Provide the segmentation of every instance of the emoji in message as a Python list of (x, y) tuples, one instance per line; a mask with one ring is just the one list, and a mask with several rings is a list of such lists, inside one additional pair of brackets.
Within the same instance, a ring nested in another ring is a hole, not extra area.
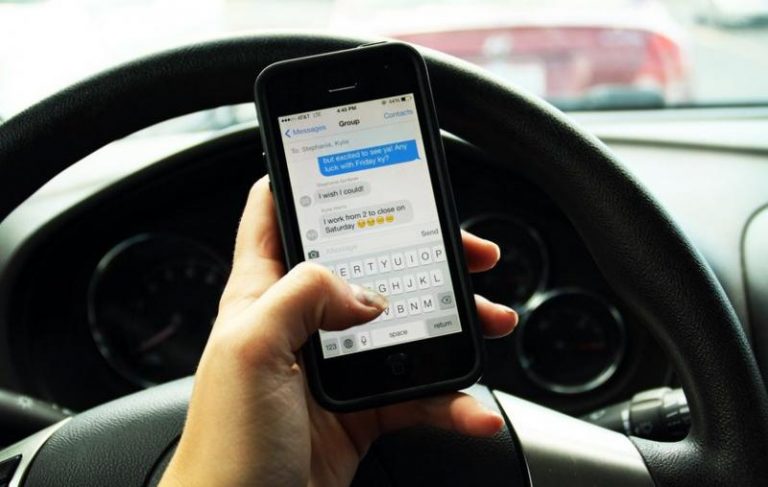
[(381, 225), (387, 223), (391, 223), (395, 221), (395, 216), (391, 214), (381, 215), (374, 217), (369, 217), (366, 219), (360, 219), (356, 221), (356, 225), (359, 229), (363, 229), (367, 226), (372, 227), (376, 225)]

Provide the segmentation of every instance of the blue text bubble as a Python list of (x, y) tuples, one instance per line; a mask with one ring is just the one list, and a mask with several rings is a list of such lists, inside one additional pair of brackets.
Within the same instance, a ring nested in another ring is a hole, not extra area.
[(413, 161), (419, 159), (417, 142), (413, 139), (404, 141), (327, 155), (318, 157), (318, 163), (321, 174), (325, 176), (332, 176)]

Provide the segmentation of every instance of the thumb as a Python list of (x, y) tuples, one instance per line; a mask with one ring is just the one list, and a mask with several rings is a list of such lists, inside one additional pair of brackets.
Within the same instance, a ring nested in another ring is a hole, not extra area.
[(298, 265), (265, 292), (252, 306), (248, 313), (253, 319), (246, 341), (254, 345), (254, 350), (268, 350), (271, 357), (275, 358), (275, 353), (292, 364), (295, 360), (295, 354), (317, 329), (340, 330), (372, 320), (382, 312), (388, 304), (385, 297), (375, 292), (353, 284), (349, 284), (320, 265), (305, 262)]

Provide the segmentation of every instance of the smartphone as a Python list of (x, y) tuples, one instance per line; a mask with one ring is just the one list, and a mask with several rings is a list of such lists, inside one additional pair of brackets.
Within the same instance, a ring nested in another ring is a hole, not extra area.
[(264, 148), (287, 261), (291, 267), (305, 260), (315, 261), (347, 281), (377, 290), (389, 299), (389, 307), (373, 321), (339, 332), (320, 331), (304, 348), (303, 357), (310, 388), (319, 403), (332, 411), (352, 411), (467, 387), (480, 378), (484, 355), (444, 152), (425, 63), (419, 52), (410, 46), (395, 42), (362, 46), (358, 48), (274, 63), (260, 74), (254, 86)]

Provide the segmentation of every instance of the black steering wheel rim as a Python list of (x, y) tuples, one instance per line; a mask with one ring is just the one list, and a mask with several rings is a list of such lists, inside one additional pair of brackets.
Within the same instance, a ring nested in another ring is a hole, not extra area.
[[(660, 443), (634, 439), (657, 485), (754, 485), (768, 479), (768, 396), (748, 343), (733, 310), (708, 266), (664, 211), (621, 166), (601, 142), (575, 127), (566, 117), (542, 101), (519, 92), (469, 64), (425, 50), (442, 127), (501, 159), (511, 146), (530, 154), (530, 161), (514, 161), (517, 169), (543, 188), (556, 201), (577, 229), (604, 275), (619, 296), (641, 317), (668, 353), (678, 373), (691, 408), (693, 426), (687, 438), (677, 443)], [(50, 97), (0, 125), (0, 220), (51, 177), (103, 145), (160, 121), (191, 112), (252, 100), (252, 83), (259, 71), (276, 60), (357, 46), (366, 40), (303, 34), (266, 34), (207, 42), (154, 55), (107, 71)]]

